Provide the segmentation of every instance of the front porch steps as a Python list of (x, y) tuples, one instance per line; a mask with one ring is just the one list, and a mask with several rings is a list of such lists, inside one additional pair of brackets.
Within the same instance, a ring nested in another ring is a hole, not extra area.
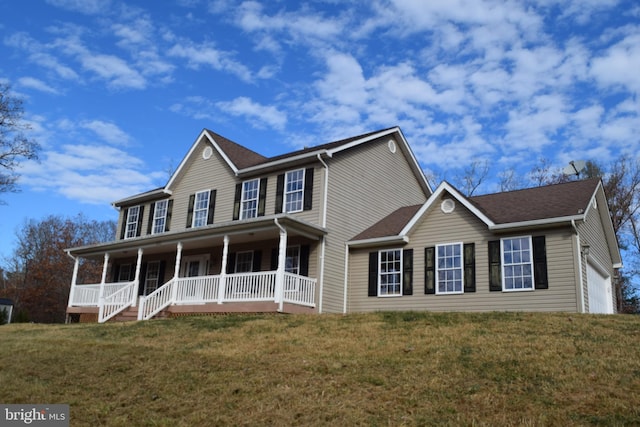
[[(113, 318), (108, 321), (112, 322), (119, 322), (138, 321), (138, 306), (134, 307), (129, 306), (127, 309), (117, 315)], [(168, 317), (168, 313), (164, 310), (154, 316), (154, 318), (163, 318)]]

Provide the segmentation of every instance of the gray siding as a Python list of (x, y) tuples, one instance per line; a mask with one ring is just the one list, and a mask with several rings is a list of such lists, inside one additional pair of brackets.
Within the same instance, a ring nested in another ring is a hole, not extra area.
[(391, 153), (387, 145), (390, 138), (386, 137), (336, 154), (327, 161), (329, 168), (329, 191), (327, 211), (327, 227), (329, 231), (326, 248), (323, 305), (323, 312), (342, 312), (344, 299), (345, 263), (345, 242), (349, 240), (400, 207), (424, 203), (428, 196), (422, 189), (420, 183), (409, 166), (411, 160), (406, 157), (398, 144), (397, 152)]
[[(353, 250), (350, 258), (349, 285), (349, 312), (386, 310), (476, 311), (511, 310), (534, 311), (578, 311), (575, 280), (576, 272), (573, 256), (573, 236), (571, 227), (550, 230), (496, 235), (490, 232), (486, 225), (460, 204), (456, 202), (456, 209), (451, 214), (444, 214), (440, 209), (440, 201), (436, 201), (410, 235), (410, 242), (403, 249), (414, 248), (413, 283), (413, 295), (397, 297), (368, 297), (368, 253), (379, 248)], [(490, 292), (488, 272), (488, 241), (505, 237), (546, 235), (546, 248), (549, 289), (518, 292)], [(424, 295), (425, 272), (424, 248), (438, 244), (454, 242), (475, 243), (476, 275), (476, 292), (472, 293), (452, 295)]]

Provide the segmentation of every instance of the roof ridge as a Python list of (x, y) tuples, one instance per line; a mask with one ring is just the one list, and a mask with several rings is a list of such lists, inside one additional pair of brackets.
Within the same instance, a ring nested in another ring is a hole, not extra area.
[(566, 185), (573, 185), (593, 181), (599, 181), (602, 179), (598, 177), (590, 177), (584, 179), (562, 182), (543, 185), (518, 189), (505, 191), (499, 191), (491, 193), (469, 196), (464, 196), (469, 199), (473, 199), (487, 196), (491, 196), (507, 194), (511, 194), (519, 192), (531, 191), (533, 190), (544, 189)]

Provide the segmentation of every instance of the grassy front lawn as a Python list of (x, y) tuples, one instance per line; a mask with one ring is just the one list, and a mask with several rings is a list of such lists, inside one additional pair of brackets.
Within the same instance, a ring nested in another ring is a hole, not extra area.
[(371, 314), (303, 316), (287, 315), (198, 317), (131, 323), (60, 325), (14, 324), (0, 327), (0, 403), (67, 403), (71, 407), (71, 426), (330, 425), (636, 425), (640, 424), (640, 317), (563, 314), (489, 313), (481, 314), (392, 312)]

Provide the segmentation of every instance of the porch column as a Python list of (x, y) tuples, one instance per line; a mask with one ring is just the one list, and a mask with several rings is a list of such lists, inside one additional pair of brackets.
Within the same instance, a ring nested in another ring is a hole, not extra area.
[(132, 307), (136, 307), (137, 298), (139, 291), (141, 266), (143, 253), (143, 249), (139, 247), (138, 252), (137, 261), (134, 282), (135, 280), (135, 284), (133, 288), (132, 303)]
[(284, 285), (286, 261), (287, 235), (286, 229), (280, 226), (279, 254), (278, 252), (278, 264), (276, 273), (275, 294), (275, 302), (279, 304), (278, 310), (281, 311), (283, 310), (284, 297)]
[(99, 309), (99, 315), (98, 319), (102, 319), (103, 315), (104, 307), (104, 287), (106, 282), (106, 278), (108, 266), (109, 258), (110, 257), (109, 253), (105, 253), (104, 257), (104, 261), (102, 274), (101, 279), (99, 290), (99, 303), (98, 301)]
[(76, 288), (78, 271), (79, 267), (79, 258), (77, 257), (73, 259), (75, 260), (74, 264), (74, 267), (72, 277), (70, 292), (69, 297), (68, 306), (71, 307), (72, 305), (73, 300)]
[(218, 300), (218, 304), (222, 304), (223, 302), (226, 289), (226, 268), (228, 260), (229, 240), (229, 236), (225, 234), (224, 239), (223, 251), (221, 263), (221, 270), (219, 278)]
[(181, 261), (181, 257), (183, 246), (182, 242), (178, 242), (177, 246), (177, 250), (174, 270), (174, 274), (173, 279), (174, 281), (172, 289), (172, 301), (174, 304), (177, 299), (177, 285), (175, 281), (179, 278), (179, 273)]

